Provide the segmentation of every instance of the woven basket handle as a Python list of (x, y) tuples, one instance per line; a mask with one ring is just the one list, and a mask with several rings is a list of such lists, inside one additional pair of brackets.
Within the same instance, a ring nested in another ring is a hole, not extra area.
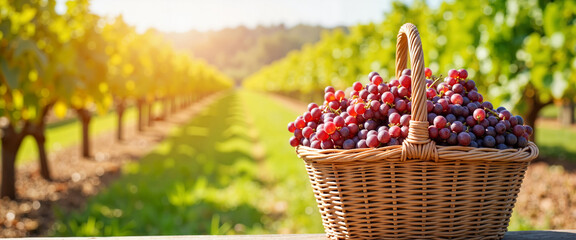
[(426, 88), (424, 60), (422, 45), (418, 30), (414, 24), (406, 23), (401, 27), (397, 37), (396, 54), (396, 78), (399, 79), (402, 72), (407, 66), (407, 55), (410, 54), (411, 70), (411, 89), (412, 94), (411, 119), (409, 129), (409, 134), (403, 144), (403, 149), (402, 160), (411, 159), (417, 159), (426, 160), (433, 159), (438, 160), (438, 155), (436, 149), (435, 143), (429, 139), (426, 100)]

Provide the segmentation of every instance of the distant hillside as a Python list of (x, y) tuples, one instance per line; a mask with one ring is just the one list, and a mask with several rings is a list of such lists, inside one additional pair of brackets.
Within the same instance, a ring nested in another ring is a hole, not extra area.
[[(238, 81), (253, 73), (263, 66), (268, 64), (285, 56), (289, 51), (301, 48), (303, 44), (317, 42), (320, 38), (323, 31), (330, 29), (318, 26), (300, 25), (288, 28), (283, 25), (276, 26), (249, 28), (244, 27), (228, 28), (218, 31), (198, 32), (200, 31), (191, 31), (184, 33), (165, 33), (167, 39), (173, 42), (176, 49), (191, 53), (193, 56), (204, 59), (209, 63), (216, 66), (223, 72)], [(346, 31), (348, 29), (341, 27)]]

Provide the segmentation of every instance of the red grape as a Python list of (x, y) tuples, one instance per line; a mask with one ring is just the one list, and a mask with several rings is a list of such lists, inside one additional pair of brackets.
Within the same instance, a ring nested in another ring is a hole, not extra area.
[(448, 72), (448, 76), (452, 78), (459, 78), (459, 76), (460, 76), (458, 71), (455, 69), (450, 69)]
[(426, 78), (430, 78), (432, 75), (432, 70), (429, 68), (425, 68), (425, 76)]
[(324, 97), (326, 101), (330, 102), (331, 101), (335, 101), (336, 99), (336, 97), (334, 93), (332, 92), (326, 92), (325, 95), (325, 97)]
[(390, 136), (394, 138), (396, 138), (400, 136), (401, 134), (401, 128), (397, 126), (392, 126), (391, 128), (390, 126), (389, 132)]
[(300, 142), (296, 137), (292, 136), (289, 140), (290, 145), (293, 147), (295, 147), (299, 145), (300, 143)]
[(365, 104), (363, 103), (358, 103), (354, 105), (354, 109), (357, 114), (362, 114), (366, 111)]
[(306, 138), (310, 138), (310, 137), (314, 132), (314, 130), (310, 127), (306, 127), (302, 129), (302, 135)]
[(382, 97), (381, 98), (383, 103), (390, 104), (392, 104), (394, 100), (394, 95), (390, 92), (385, 92), (386, 93), (382, 94)]
[(384, 144), (388, 143), (389, 142), (391, 137), (388, 131), (386, 130), (382, 130), (384, 131), (379, 131), (377, 136), (379, 141)]
[(290, 122), (287, 127), (289, 132), (293, 133), (296, 129), (295, 124), (294, 126), (294, 122)]
[(486, 116), (486, 112), (482, 109), (476, 109), (473, 114), (474, 119), (475, 119), (480, 122), (484, 120)]
[(404, 75), (400, 77), (399, 81), (401, 86), (405, 87), (406, 88), (410, 88), (411, 84), (411, 77), (406, 75)]
[(316, 136), (320, 141), (323, 141), (329, 138), (329, 134), (325, 131), (322, 129), (323, 130), (317, 129)]
[(340, 90), (338, 90), (335, 92), (335, 96), (338, 101), (340, 101), (345, 98), (345, 94), (344, 91)]
[(318, 105), (315, 103), (311, 103), (309, 104), (308, 105), (308, 111), (312, 111), (312, 109), (317, 108), (318, 108)]
[(391, 115), (390, 113), (388, 120), (390, 124), (394, 125), (398, 125), (400, 124), (401, 116), (399, 113), (392, 113)]
[(374, 75), (371, 79), (371, 81), (374, 85), (378, 85), (382, 83), (383, 81), (382, 77), (378, 75)]
[(334, 87), (330, 86), (327, 86), (325, 89), (325, 93), (332, 92), (330, 93), (335, 93), (335, 91)]
[(359, 92), (363, 89), (363, 85), (359, 82), (355, 82), (354, 84), (353, 82), (353, 89), (358, 92)]
[(335, 122), (326, 122), (324, 125), (324, 130), (327, 134), (331, 135), (332, 134), (336, 131), (336, 127), (334, 123)]
[(459, 69), (461, 70), (458, 70), (460, 80), (461, 79), (466, 79), (468, 76), (468, 72), (464, 69)]
[(443, 116), (437, 116), (434, 120), (434, 126), (439, 129), (441, 129), (445, 127), (447, 123), (447, 121), (445, 117)]
[(380, 143), (378, 139), (377, 135), (369, 135), (366, 140), (366, 145), (367, 143), (368, 147), (373, 148), (377, 147)]
[(463, 98), (460, 94), (456, 93), (454, 93), (451, 97), (451, 99), (450, 97), (452, 103), (455, 104), (462, 105), (463, 103)]
[(296, 120), (294, 125), (295, 125), (297, 129), (301, 129), (305, 127), (306, 125), (305, 121), (302, 119), (298, 119)]

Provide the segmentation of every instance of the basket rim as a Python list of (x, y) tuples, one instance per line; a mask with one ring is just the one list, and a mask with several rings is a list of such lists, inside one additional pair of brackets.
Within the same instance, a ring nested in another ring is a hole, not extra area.
[[(399, 145), (376, 148), (338, 149), (317, 149), (301, 145), (296, 148), (297, 156), (307, 162), (326, 163), (324, 164), (337, 163), (350, 163), (355, 162), (362, 163), (379, 161), (390, 162), (402, 162), (403, 146)], [(493, 148), (482, 148), (458, 146), (436, 146), (436, 150), (438, 154), (438, 158), (437, 162), (454, 162), (458, 161), (471, 162), (495, 163), (500, 162), (530, 162), (538, 156), (539, 150), (535, 143), (529, 142), (528, 147), (517, 149), (507, 149), (501, 150)], [(436, 162), (432, 158), (432, 160), (411, 159), (405, 161), (414, 162)]]

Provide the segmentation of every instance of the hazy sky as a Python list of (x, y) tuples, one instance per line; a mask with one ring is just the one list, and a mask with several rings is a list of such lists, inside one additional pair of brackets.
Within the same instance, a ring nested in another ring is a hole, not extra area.
[[(216, 30), (227, 27), (234, 27), (240, 25), (251, 27), (258, 25), (267, 25), (283, 23), (290, 26), (300, 23), (328, 26), (351, 25), (373, 21), (377, 22), (383, 20), (383, 14), (391, 8), (391, 1), (383, 0), (360, 0), (354, 1), (334, 0), (205, 0), (91, 0), (91, 8), (93, 12), (100, 15), (113, 17), (122, 14), (126, 22), (137, 27), (139, 32), (151, 27), (164, 31), (171, 31), (184, 32), (191, 29), (202, 30)], [(62, 10), (65, 0), (58, 0), (58, 8)]]

